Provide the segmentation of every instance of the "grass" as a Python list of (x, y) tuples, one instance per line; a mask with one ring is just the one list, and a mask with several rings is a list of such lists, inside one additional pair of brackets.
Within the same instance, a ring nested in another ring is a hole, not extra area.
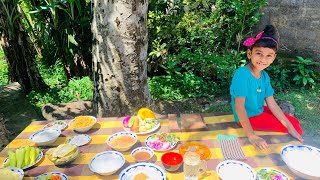
[(5, 60), (4, 52), (3, 51), (1, 47), (0, 48), (0, 86), (3, 85), (7, 85), (8, 83), (8, 66)]
[(283, 92), (276, 95), (276, 99), (279, 100), (283, 100), (288, 102), (292, 104), (295, 108), (295, 116), (299, 119), (305, 135), (314, 136), (320, 136), (320, 125), (319, 121), (320, 109), (320, 88), (318, 84), (315, 89), (303, 89), (305, 90), (297, 89), (293, 89), (286, 92)]

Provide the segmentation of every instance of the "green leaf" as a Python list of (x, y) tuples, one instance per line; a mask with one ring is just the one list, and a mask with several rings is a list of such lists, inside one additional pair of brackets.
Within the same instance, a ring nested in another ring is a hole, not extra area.
[(68, 41), (73, 44), (77, 46), (78, 46), (78, 43), (77, 42), (72, 35), (68, 35)]
[(307, 78), (303, 77), (302, 82), (303, 80), (304, 87), (307, 83)]
[(297, 81), (301, 79), (301, 76), (297, 75), (292, 79), (295, 81)]

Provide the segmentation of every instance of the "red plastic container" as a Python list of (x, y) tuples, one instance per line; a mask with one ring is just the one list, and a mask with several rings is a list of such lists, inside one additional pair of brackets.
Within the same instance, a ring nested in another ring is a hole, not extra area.
[(178, 170), (181, 165), (183, 161), (183, 156), (181, 154), (173, 152), (168, 152), (164, 154), (163, 154), (161, 158), (161, 160), (165, 169), (168, 171), (174, 171)]

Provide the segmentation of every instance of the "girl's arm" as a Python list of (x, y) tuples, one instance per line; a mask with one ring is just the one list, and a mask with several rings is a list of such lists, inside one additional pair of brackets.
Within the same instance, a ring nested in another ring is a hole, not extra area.
[(266, 98), (266, 102), (269, 108), (275, 117), (287, 128), (289, 133), (294, 137), (298, 139), (298, 140), (302, 142), (303, 140), (301, 136), (295, 129), (291, 123), (284, 114), (281, 109), (276, 102), (273, 96), (270, 96)]
[(268, 145), (264, 139), (254, 134), (254, 132), (251, 125), (245, 109), (245, 98), (243, 97), (236, 97), (235, 100), (235, 108), (237, 115), (244, 130), (250, 142), (255, 146), (263, 150), (266, 150), (268, 147)]

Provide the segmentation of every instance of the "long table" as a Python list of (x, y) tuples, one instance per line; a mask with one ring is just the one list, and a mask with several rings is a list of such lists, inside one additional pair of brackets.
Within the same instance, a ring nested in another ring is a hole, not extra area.
[[(285, 173), (292, 179), (297, 179), (282, 160), (279, 154), (282, 147), (289, 144), (301, 144), (289, 135), (284, 133), (264, 132), (256, 132), (256, 134), (264, 138), (269, 145), (269, 149), (265, 151), (259, 150), (249, 143), (242, 128), (235, 123), (232, 115), (227, 115), (217, 116), (203, 114), (204, 120), (208, 127), (207, 131), (181, 132), (172, 132), (181, 138), (181, 142), (171, 151), (179, 152), (179, 147), (184, 143), (190, 141), (197, 141), (203, 143), (209, 147), (211, 152), (211, 158), (207, 161), (208, 171), (201, 178), (205, 180), (214, 180), (219, 178), (215, 170), (218, 163), (223, 162), (223, 156), (217, 138), (218, 134), (227, 135), (233, 134), (237, 135), (245, 155), (248, 159), (244, 161), (256, 170), (262, 167), (271, 167), (279, 170)], [(70, 180), (95, 180), (106, 179), (110, 180), (117, 179), (122, 169), (130, 165), (135, 163), (129, 152), (134, 148), (145, 145), (145, 138), (149, 135), (138, 135), (138, 141), (131, 149), (126, 152), (122, 152), (126, 159), (125, 165), (118, 171), (114, 174), (109, 176), (102, 176), (94, 173), (89, 169), (88, 164), (91, 158), (96, 154), (108, 150), (112, 150), (106, 143), (107, 138), (112, 134), (118, 132), (123, 131), (121, 118), (113, 117), (109, 118), (98, 118), (97, 122), (91, 130), (87, 132), (92, 138), (91, 142), (84, 146), (80, 147), (81, 155), (74, 161), (67, 165), (57, 167), (50, 161), (46, 155), (41, 161), (34, 166), (25, 170), (25, 180), (32, 179), (38, 175), (47, 172), (61, 172), (67, 175)], [(0, 152), (0, 164), (4, 161), (7, 156), (7, 151), (10, 149), (14, 150), (24, 146), (35, 146), (35, 144), (28, 139), (31, 134), (43, 128), (49, 121), (34, 121), (28, 126), (11, 142)], [(77, 134), (68, 126), (52, 146), (57, 146), (62, 143), (66, 143), (69, 138)], [(182, 166), (177, 172), (167, 172), (166, 175), (168, 180), (183, 180)], [(160, 119), (161, 127), (156, 132), (170, 132), (169, 121), (166, 117)], [(153, 162), (163, 168), (161, 161), (161, 157), (164, 152), (155, 152), (155, 157)], [(43, 147), (42, 150), (44, 153), (51, 147)], [(70, 120), (64, 120), (67, 122)]]

